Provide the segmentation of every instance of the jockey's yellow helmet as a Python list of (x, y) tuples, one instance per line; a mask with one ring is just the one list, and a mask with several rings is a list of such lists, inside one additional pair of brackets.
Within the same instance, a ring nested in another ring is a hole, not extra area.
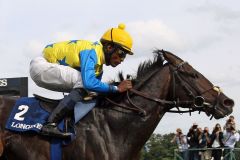
[(107, 41), (112, 42), (116, 44), (121, 46), (122, 48), (126, 50), (128, 54), (133, 55), (132, 48), (133, 42), (132, 38), (128, 32), (126, 31), (125, 30), (125, 24), (121, 23), (118, 26), (118, 28), (112, 28), (106, 31), (101, 38), (100, 42), (101, 41)]

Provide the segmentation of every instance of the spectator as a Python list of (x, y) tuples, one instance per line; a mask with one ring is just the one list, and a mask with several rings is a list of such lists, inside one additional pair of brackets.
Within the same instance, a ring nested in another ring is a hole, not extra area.
[(218, 122), (215, 126), (211, 135), (211, 147), (213, 148), (212, 152), (212, 156), (214, 160), (221, 160), (222, 152), (221, 146), (222, 147), (224, 147), (223, 140), (223, 133), (221, 127), (221, 126)]
[[(231, 126), (229, 129), (227, 126), (226, 131), (224, 134), (224, 145), (225, 147), (223, 155), (224, 155), (224, 160), (229, 160), (230, 156), (231, 156), (230, 154), (235, 154), (232, 152), (234, 148), (236, 143), (239, 139), (239, 134), (236, 130), (234, 126)], [(231, 155), (233, 156), (235, 155)]]
[(171, 141), (173, 144), (175, 141), (178, 146), (178, 148), (181, 158), (181, 160), (188, 160), (188, 148), (187, 137), (185, 136), (180, 128), (177, 128), (176, 131), (176, 133), (174, 137)]
[(200, 148), (204, 149), (200, 152), (201, 160), (210, 160), (211, 158), (211, 150), (206, 150), (206, 148), (208, 148), (210, 146), (211, 140), (208, 127), (204, 127), (204, 128), (203, 132), (201, 128), (198, 129), (199, 133), (200, 131), (199, 135), (200, 133), (199, 138), (199, 148)]
[(223, 128), (225, 130), (230, 129), (232, 127), (236, 128), (235, 119), (233, 115), (229, 116), (229, 119), (227, 119), (226, 123)]
[(199, 154), (198, 150), (194, 150), (197, 149), (198, 149), (199, 145), (199, 134), (198, 127), (197, 123), (193, 123), (192, 127), (189, 130), (188, 134), (187, 134), (189, 145), (190, 153), (189, 151), (189, 156), (190, 160), (199, 160)]

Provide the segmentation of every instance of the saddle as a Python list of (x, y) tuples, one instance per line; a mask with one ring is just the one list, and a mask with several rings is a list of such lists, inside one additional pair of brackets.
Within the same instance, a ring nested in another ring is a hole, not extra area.
[[(33, 94), (34, 97), (39, 100), (41, 105), (46, 111), (51, 112), (53, 111), (56, 106), (57, 108), (58, 103), (63, 99), (52, 99), (48, 98), (35, 94)], [(85, 94), (86, 93), (83, 98), (83, 101), (90, 101), (96, 99), (98, 95), (96, 92), (87, 92), (86, 90)]]
[(58, 103), (62, 100), (60, 99), (52, 99), (40, 96), (41, 95), (33, 94), (34, 97), (40, 101), (40, 104), (42, 108), (49, 112), (52, 112), (53, 111), (56, 106), (57, 108)]

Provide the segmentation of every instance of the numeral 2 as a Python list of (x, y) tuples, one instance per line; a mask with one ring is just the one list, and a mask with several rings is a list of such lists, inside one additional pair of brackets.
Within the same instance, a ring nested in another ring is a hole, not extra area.
[(14, 117), (14, 119), (21, 121), (25, 120), (23, 119), (25, 118), (20, 116), (22, 116), (28, 111), (29, 107), (26, 105), (20, 105), (18, 108), (19, 111), (20, 109), (20, 112), (16, 113)]

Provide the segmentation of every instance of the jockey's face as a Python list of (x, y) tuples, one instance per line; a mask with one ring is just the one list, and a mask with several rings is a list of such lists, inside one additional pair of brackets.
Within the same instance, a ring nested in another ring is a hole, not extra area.
[(123, 50), (119, 49), (115, 49), (117, 50), (111, 55), (110, 60), (110, 64), (112, 67), (116, 67), (117, 65), (121, 64), (122, 60), (123, 62), (126, 56), (126, 54)]

